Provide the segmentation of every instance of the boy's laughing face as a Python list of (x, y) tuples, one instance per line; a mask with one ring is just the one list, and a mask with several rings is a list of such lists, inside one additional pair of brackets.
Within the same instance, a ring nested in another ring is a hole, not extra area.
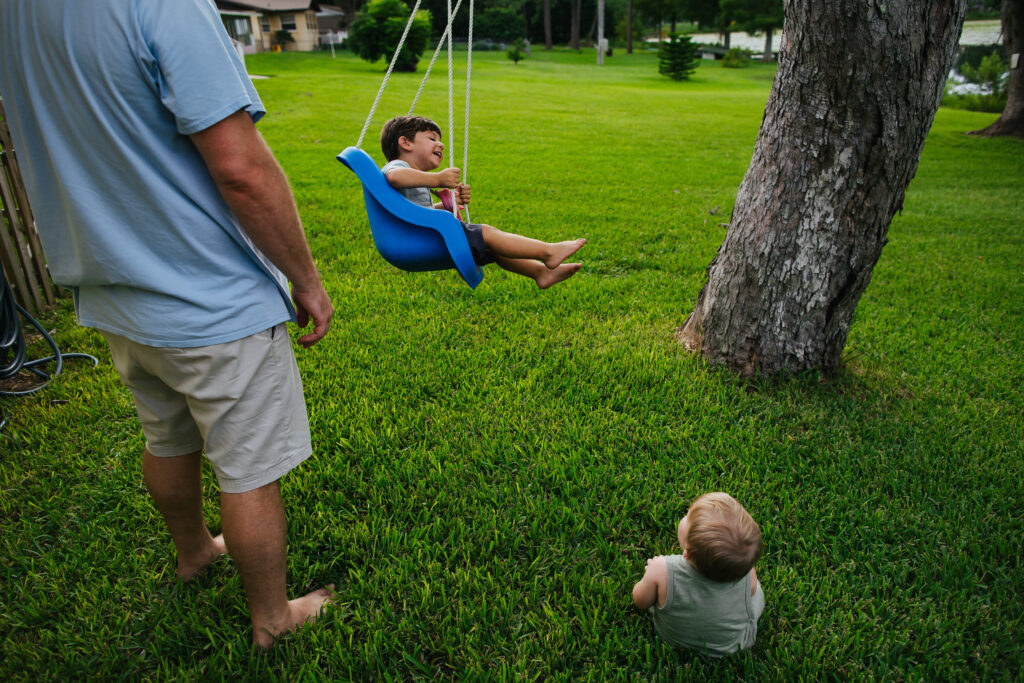
[(400, 138), (400, 147), (404, 153), (403, 158), (412, 166), (418, 170), (425, 171), (430, 171), (439, 167), (442, 163), (444, 146), (438, 133), (433, 131), (418, 131), (411, 142), (407, 137)]

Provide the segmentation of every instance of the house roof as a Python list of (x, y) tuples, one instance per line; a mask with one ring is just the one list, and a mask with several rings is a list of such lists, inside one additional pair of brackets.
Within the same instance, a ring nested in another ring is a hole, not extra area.
[(309, 0), (231, 0), (224, 2), (218, 2), (217, 5), (227, 5), (238, 6), (250, 9), (268, 11), (272, 12), (306, 10), (318, 4)]

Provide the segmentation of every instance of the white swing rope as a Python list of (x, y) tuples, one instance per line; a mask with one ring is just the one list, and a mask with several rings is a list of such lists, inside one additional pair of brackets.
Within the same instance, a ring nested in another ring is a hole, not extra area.
[[(454, 18), (461, 6), (462, 0), (457, 0), (454, 10), (450, 0), (447, 0), (448, 17), (446, 27), (439, 41), (411, 104), (408, 114), (412, 115), (441, 50), (447, 40), (448, 49), (448, 113), (449, 145), (454, 149), (453, 78), (452, 39)], [(468, 164), (469, 126), (469, 115), (474, 4), (474, 0), (470, 0), (469, 9), (464, 135), (464, 150), (461, 182), (465, 182), (466, 170)], [(356, 147), (360, 149), (364, 138), (405, 41), (421, 1), (417, 0), (399, 42), (359, 137)], [(453, 156), (449, 153), (449, 169), (453, 166)], [(458, 218), (458, 207), (453, 205), (453, 214)], [(467, 223), (469, 219), (468, 206), (464, 206)]]
[(418, 89), (410, 107), (408, 114), (412, 116), (419, 98), (422, 93), (436, 61), (443, 46), (451, 33), (454, 17), (461, 6), (462, 0), (458, 0), (454, 9), (450, 12), (448, 21), (445, 30), (440, 38)]
[(416, 0), (415, 4), (409, 18), (389, 66), (358, 139), (355, 147), (360, 148), (366, 133), (389, 79), (417, 12), (422, 0)]

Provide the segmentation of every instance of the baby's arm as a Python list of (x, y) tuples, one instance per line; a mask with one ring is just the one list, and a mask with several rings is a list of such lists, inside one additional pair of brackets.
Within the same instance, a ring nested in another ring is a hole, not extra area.
[(658, 556), (648, 560), (645, 573), (641, 580), (634, 585), (632, 593), (634, 603), (637, 608), (645, 610), (656, 603), (663, 606), (667, 592), (667, 566), (664, 556)]
[(756, 570), (752, 569), (751, 572), (751, 596), (755, 595), (758, 585), (758, 579), (756, 574)]

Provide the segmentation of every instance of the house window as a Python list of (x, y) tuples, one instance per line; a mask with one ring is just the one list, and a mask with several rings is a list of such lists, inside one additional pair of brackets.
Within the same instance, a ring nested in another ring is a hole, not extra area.
[(271, 31), (270, 19), (264, 15), (261, 19), (261, 29), (264, 34), (269, 34)]
[(310, 31), (318, 31), (318, 25), (316, 15), (308, 12), (305, 16), (306, 20), (306, 28)]
[(294, 14), (281, 14), (281, 20), (282, 30), (293, 31), (297, 30), (296, 20)]
[(252, 44), (250, 25), (248, 18), (243, 18), (226, 16), (222, 16), (222, 22), (230, 37), (242, 44), (247, 46)]

